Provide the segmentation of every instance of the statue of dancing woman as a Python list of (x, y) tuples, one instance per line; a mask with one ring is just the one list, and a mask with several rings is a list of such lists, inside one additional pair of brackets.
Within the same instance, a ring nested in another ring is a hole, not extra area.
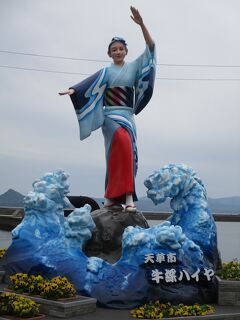
[(149, 32), (146, 27), (138, 10), (134, 7), (130, 7), (132, 13), (131, 17), (134, 22), (140, 26), (146, 43), (145, 51), (135, 60), (129, 63), (125, 62), (125, 58), (128, 52), (127, 43), (122, 37), (113, 37), (108, 47), (108, 55), (113, 61), (111, 65), (102, 69), (78, 84), (71, 86), (68, 90), (58, 93), (62, 95), (68, 94), (72, 101), (79, 122), (80, 134), (80, 139), (82, 140), (89, 136), (92, 131), (102, 127), (105, 144), (106, 163), (105, 196), (104, 206), (110, 208), (124, 205), (124, 211), (129, 212), (136, 212), (136, 207), (134, 203), (137, 199), (135, 188), (135, 178), (137, 171), (137, 165), (138, 159), (136, 141), (136, 129), (134, 119), (134, 115), (138, 114), (147, 104), (151, 98), (154, 85), (156, 60), (155, 55), (155, 44)]

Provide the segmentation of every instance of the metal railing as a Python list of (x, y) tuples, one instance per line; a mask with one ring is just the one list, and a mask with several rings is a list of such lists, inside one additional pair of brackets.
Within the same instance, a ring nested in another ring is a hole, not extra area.
[[(24, 215), (24, 209), (22, 208), (7, 208), (1, 207), (0, 210), (0, 230), (9, 230), (9, 231), (16, 227), (21, 221)], [(240, 222), (240, 214), (218, 213), (214, 213), (213, 216), (215, 221), (220, 222), (218, 221), (225, 222)], [(164, 212), (146, 211), (142, 211), (142, 213), (147, 220), (165, 220), (169, 217), (170, 217), (172, 213), (170, 212)], [(74, 210), (72, 209), (66, 209), (64, 210), (65, 216), (67, 216)]]

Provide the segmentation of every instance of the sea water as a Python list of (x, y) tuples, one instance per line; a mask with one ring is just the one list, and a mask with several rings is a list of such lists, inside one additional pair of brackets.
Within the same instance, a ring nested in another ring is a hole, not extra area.
[[(216, 222), (217, 230), (218, 244), (218, 248), (220, 252), (222, 261), (230, 261), (234, 259), (238, 259), (240, 262), (240, 231), (239, 233), (240, 227), (240, 222)], [(149, 225), (152, 226), (162, 222), (161, 221), (155, 220), (148, 220)]]
[[(218, 247), (221, 255), (222, 261), (230, 261), (233, 259), (238, 259), (240, 262), (240, 222), (216, 222), (217, 227), (218, 243)], [(11, 236), (11, 232), (5, 231), (0, 230), (0, 248), (8, 248), (10, 245), (12, 240)], [(160, 223), (163, 221), (157, 220), (148, 220), (149, 225), (152, 226)]]

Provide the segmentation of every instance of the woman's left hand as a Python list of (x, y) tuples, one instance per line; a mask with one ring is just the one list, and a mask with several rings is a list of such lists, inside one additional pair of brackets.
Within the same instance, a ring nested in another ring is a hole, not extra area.
[(130, 9), (132, 13), (131, 17), (133, 21), (141, 26), (142, 24), (143, 26), (143, 20), (139, 12), (135, 7), (131, 6)]
[(74, 89), (69, 89), (58, 93), (60, 96), (68, 94), (68, 95), (72, 95), (75, 91)]

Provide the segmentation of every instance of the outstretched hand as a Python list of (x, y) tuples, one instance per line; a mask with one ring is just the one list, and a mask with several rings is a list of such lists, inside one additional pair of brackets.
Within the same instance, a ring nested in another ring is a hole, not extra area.
[(143, 26), (143, 20), (139, 12), (135, 7), (131, 6), (130, 9), (132, 13), (131, 17), (134, 22), (141, 26), (142, 24)]
[(57, 93), (60, 95), (66, 95), (66, 94), (70, 95), (74, 93), (74, 89), (68, 89), (68, 90), (61, 92)]

